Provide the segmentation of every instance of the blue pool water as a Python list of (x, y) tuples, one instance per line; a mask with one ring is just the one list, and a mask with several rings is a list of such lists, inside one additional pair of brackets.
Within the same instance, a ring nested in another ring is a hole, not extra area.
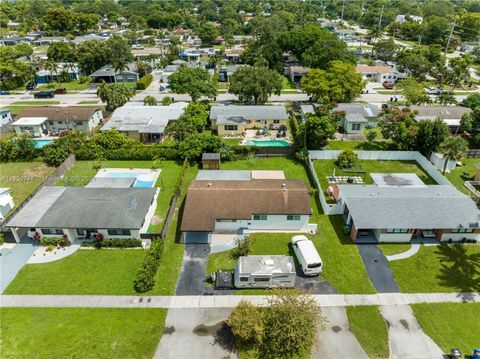
[(153, 181), (142, 181), (137, 178), (143, 174), (141, 173), (108, 173), (106, 177), (117, 178), (131, 178), (133, 177), (137, 179), (134, 183), (133, 187), (140, 188), (149, 188), (154, 187), (155, 182)]
[(39, 149), (42, 148), (53, 141), (52, 139), (46, 139), (42, 140), (33, 140), (35, 147), (35, 148)]
[(287, 147), (291, 145), (286, 141), (284, 140), (267, 140), (263, 141), (259, 140), (250, 140), (245, 143), (245, 145), (253, 146), (266, 147)]

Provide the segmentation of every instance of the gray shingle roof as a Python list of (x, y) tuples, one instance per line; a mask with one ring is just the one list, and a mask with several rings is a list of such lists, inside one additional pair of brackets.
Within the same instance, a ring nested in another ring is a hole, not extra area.
[(225, 118), (234, 117), (242, 117), (248, 120), (275, 120), (273, 119), (283, 120), (287, 119), (287, 114), (286, 110), (284, 106), (279, 106), (257, 105), (245, 106), (229, 105), (227, 106), (212, 106), (210, 113), (210, 119), (216, 120), (216, 119), (221, 117)]

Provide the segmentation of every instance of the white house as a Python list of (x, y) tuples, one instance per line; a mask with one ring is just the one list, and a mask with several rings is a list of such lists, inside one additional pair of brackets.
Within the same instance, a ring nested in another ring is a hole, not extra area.
[(309, 224), (309, 219), (312, 214), (307, 187), (303, 181), (285, 179), (282, 171), (231, 171), (209, 170), (200, 172), (196, 180), (192, 181), (187, 194), (181, 226), (182, 241), (186, 243), (210, 243), (211, 233), (223, 233), (242, 234), (253, 231), (266, 232), (315, 232), (317, 224)]
[(412, 21), (416, 22), (421, 23), (423, 22), (423, 18), (422, 16), (410, 15), (397, 15), (395, 21), (399, 23), (403, 23), (408, 21)]
[(82, 107), (78, 106), (62, 107), (47, 106), (43, 107), (34, 107), (25, 109), (17, 115), (18, 118), (12, 125), (18, 135), (25, 133), (30, 133), (33, 137), (54, 136), (59, 132), (69, 130), (76, 130), (82, 132), (90, 132), (103, 120), (103, 116), (101, 108), (91, 107)]
[(362, 75), (363, 79), (382, 83), (386, 81), (394, 83), (400, 78), (401, 78), (401, 74), (395, 69), (389, 66), (379, 66), (357, 65), (356, 68), (356, 72)]
[(0, 188), (0, 221), (3, 221), (9, 212), (14, 208), (14, 204), (13, 199), (10, 193), (10, 189), (8, 188)]
[(7, 109), (0, 109), (0, 128), (11, 123), (12, 121), (11, 110)]

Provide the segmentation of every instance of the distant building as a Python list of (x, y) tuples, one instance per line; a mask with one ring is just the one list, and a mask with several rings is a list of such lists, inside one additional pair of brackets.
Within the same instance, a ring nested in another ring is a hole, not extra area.
[(423, 22), (423, 18), (422, 16), (410, 15), (397, 15), (395, 21), (399, 23), (403, 23), (408, 21), (412, 21), (416, 22), (421, 23)]
[(135, 82), (139, 80), (139, 75), (136, 69), (136, 64), (134, 63), (127, 64), (127, 68), (122, 71), (115, 70), (114, 66), (106, 65), (93, 73), (89, 75), (93, 83), (100, 83), (104, 81), (107, 83), (126, 82)]
[(401, 77), (400, 73), (395, 69), (389, 66), (379, 66), (358, 65), (356, 68), (356, 72), (362, 75), (364, 79), (382, 83), (386, 81), (394, 83)]
[(78, 80), (79, 76), (79, 71), (78, 64), (57, 63), (57, 71), (55, 72), (45, 69), (40, 70), (36, 72), (35, 76), (35, 80), (37, 84), (46, 84), (51, 82), (56, 81), (59, 76), (64, 76), (66, 79), (62, 81), (68, 80), (66, 81)]

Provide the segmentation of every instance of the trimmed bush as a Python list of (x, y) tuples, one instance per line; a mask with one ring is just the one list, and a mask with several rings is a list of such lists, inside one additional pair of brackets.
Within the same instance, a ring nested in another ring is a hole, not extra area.
[(44, 246), (52, 246), (56, 247), (58, 246), (63, 247), (72, 245), (71, 244), (71, 243), (65, 235), (61, 237), (42, 237), (40, 240), (40, 244)]
[(165, 248), (165, 241), (158, 239), (153, 239), (151, 246), (138, 272), (137, 271), (137, 276), (134, 282), (134, 288), (136, 292), (140, 293), (144, 293), (154, 288), (155, 282), (155, 276), (163, 253)]
[(75, 154), (77, 160), (94, 160), (99, 158), (103, 158), (106, 160), (142, 160), (151, 161), (160, 158), (167, 160), (174, 160), (178, 159), (178, 153), (176, 149), (177, 148), (158, 145), (137, 145), (129, 147), (125, 147), (116, 149), (102, 149), (100, 146), (90, 145), (87, 141)]
[(142, 77), (136, 82), (136, 89), (139, 90), (144, 90), (149, 86), (153, 79), (153, 77), (151, 74), (147, 74)]
[(140, 239), (130, 238), (124, 238), (126, 239), (120, 238), (122, 239), (114, 239), (104, 240), (100, 242), (94, 241), (84, 242), (80, 245), (83, 247), (107, 248), (137, 248), (142, 246), (142, 243)]

